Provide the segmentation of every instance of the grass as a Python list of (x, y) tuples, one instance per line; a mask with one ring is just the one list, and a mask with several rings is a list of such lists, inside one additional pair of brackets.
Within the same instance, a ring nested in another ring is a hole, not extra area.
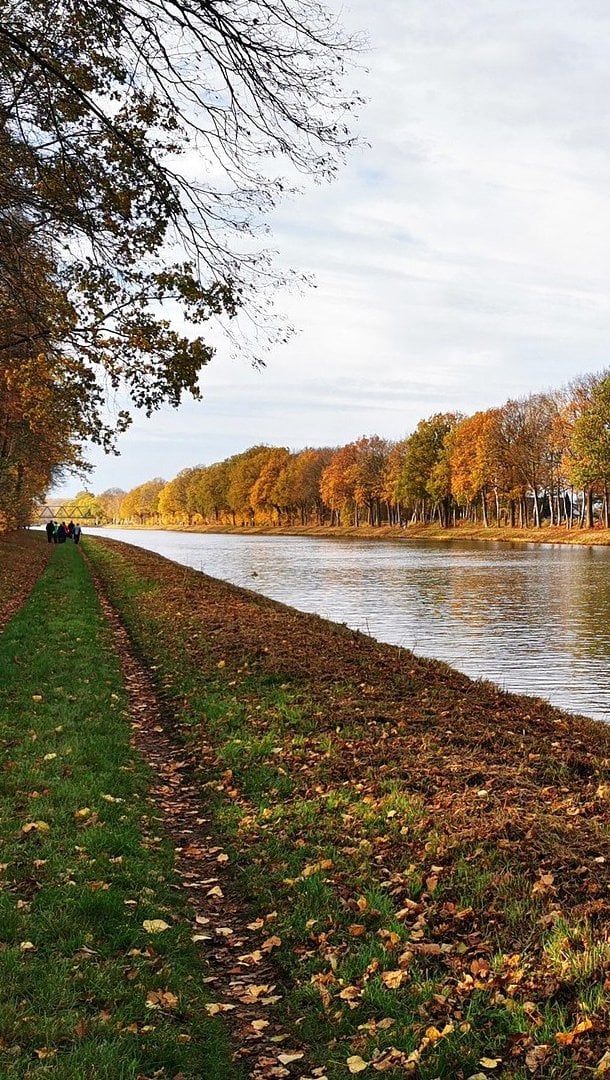
[[(0, 1074), (4, 1080), (41, 1076), (62, 1080), (170, 1078), (225, 1080), (238, 1076), (222, 1024), (205, 1013), (201, 980), (207, 972), (192, 943), (188, 917), (173, 870), (173, 851), (147, 795), (150, 777), (130, 745), (127, 703), (119, 665), (102, 618), (89, 574), (78, 550), (69, 545), (54, 547), (49, 565), (26, 604), (0, 637), (0, 730), (4, 759), (0, 796), (1, 886), (0, 895)], [(169, 927), (163, 932), (147, 933), (143, 921), (162, 919)]]
[(605, 1051), (610, 1003), (610, 958), (606, 929), (610, 881), (609, 806), (610, 732), (600, 724), (566, 717), (540, 702), (509, 696), (437, 665), (246, 593), (127, 546), (88, 539), (87, 548), (142, 657), (151, 665), (178, 736), (201, 755), (201, 790), (212, 803), (223, 843), (238, 871), (237, 885), (257, 916), (275, 912), (273, 927), (282, 944), (273, 952), (283, 974), (282, 1020), (307, 1047), (310, 1061), (329, 1080), (345, 1080), (358, 1057), (393, 1080), (411, 1074), (422, 1080), (483, 1076), (569, 1078), (593, 1074)]

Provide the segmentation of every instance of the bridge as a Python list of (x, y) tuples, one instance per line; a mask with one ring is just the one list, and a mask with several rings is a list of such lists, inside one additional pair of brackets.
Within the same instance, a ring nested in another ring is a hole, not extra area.
[(60, 503), (52, 504), (41, 504), (34, 509), (31, 520), (32, 525), (45, 525), (50, 521), (67, 521), (71, 520), (92, 525), (99, 523), (99, 516), (92, 514), (88, 507), (82, 507), (77, 504), (70, 502), (66, 505)]

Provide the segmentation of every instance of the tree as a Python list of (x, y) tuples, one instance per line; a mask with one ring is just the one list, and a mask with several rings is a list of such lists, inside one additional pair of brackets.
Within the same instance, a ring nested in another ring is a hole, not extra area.
[(204, 519), (218, 522), (222, 516), (229, 513), (228, 490), (230, 479), (230, 466), (228, 460), (205, 467), (199, 467), (194, 470), (187, 487), (187, 502), (190, 513), (199, 515)]
[(367, 523), (374, 526), (381, 524), (381, 509), (384, 490), (384, 480), (390, 447), (388, 441), (376, 435), (368, 437), (364, 436), (356, 441), (357, 463), (354, 490), (354, 495), (357, 506), (366, 508), (367, 514)]
[(341, 515), (345, 512), (353, 514), (355, 524), (358, 525), (358, 508), (355, 496), (355, 486), (357, 474), (357, 462), (358, 454), (356, 443), (351, 443), (336, 450), (321, 476), (320, 481), (320, 493), (324, 503), (331, 509), (331, 524), (341, 525)]
[(284, 506), (288, 514), (299, 514), (300, 523), (306, 525), (314, 513), (318, 524), (323, 524), (325, 507), (320, 488), (322, 474), (332, 458), (333, 451), (327, 448), (316, 449), (306, 448), (291, 457), (277, 481), (277, 495), (280, 505)]
[(105, 517), (110, 522), (115, 523), (119, 520), (120, 514), (120, 505), (126, 493), (122, 488), (113, 487), (105, 490), (98, 496), (98, 500), (103, 509)]
[(78, 383), (72, 380), (70, 368), (44, 355), (30, 356), (22, 349), (19, 356), (0, 358), (0, 530), (27, 522), (34, 501), (42, 496), (52, 481), (58, 479), (67, 465), (82, 470), (83, 464), (80, 447), (80, 439), (88, 429), (87, 420), (82, 411)]
[(147, 520), (159, 518), (159, 496), (166, 483), (162, 478), (155, 478), (133, 488), (126, 494), (121, 503), (120, 512), (122, 520), (132, 521), (136, 518), (141, 525)]
[(525, 498), (528, 490), (532, 495), (535, 527), (541, 527), (541, 494), (549, 483), (548, 450), (556, 409), (552, 396), (548, 394), (533, 394), (524, 398), (509, 401), (501, 408), (497, 436), (497, 448), (498, 459), (507, 477), (511, 477), (511, 497), (515, 495), (519, 498), (521, 523), (527, 526), (527, 510)]
[(420, 422), (415, 431), (406, 441), (397, 493), (401, 501), (413, 507), (422, 521), (426, 519), (430, 500), (438, 509), (442, 521), (446, 524), (447, 512), (447, 501), (450, 491), (449, 479), (447, 475), (442, 476), (442, 470), (446, 468), (446, 461), (441, 465), (442, 460), (447, 453), (446, 438), (461, 418), (455, 413), (436, 414)]
[(498, 410), (492, 409), (475, 413), (473, 416), (465, 418), (455, 427), (450, 436), (451, 493), (458, 502), (474, 505), (480, 500), (484, 526), (488, 526), (487, 501), (488, 493), (493, 490), (496, 497), (496, 520), (499, 524), (498, 483), (498, 463), (494, 452), (497, 446), (497, 433), (500, 414)]
[(188, 495), (190, 482), (195, 471), (192, 467), (183, 470), (160, 491), (158, 499), (158, 511), (161, 516), (186, 521), (190, 524), (190, 518), (191, 514)]
[(230, 479), (227, 494), (227, 500), (234, 525), (237, 514), (253, 523), (255, 510), (251, 497), (254, 486), (267, 461), (274, 456), (275, 452), (274, 448), (262, 446), (254, 446), (240, 454), (236, 455), (229, 459)]
[[(589, 401), (574, 424), (571, 442), (571, 446), (575, 460), (572, 470), (575, 481), (586, 489), (598, 488), (603, 494), (605, 526), (609, 525), (608, 505), (610, 485), (610, 375), (605, 375), (591, 390)], [(592, 516), (587, 524), (592, 525)]]
[(263, 465), (258, 476), (251, 489), (250, 496), (250, 503), (254, 511), (262, 510), (264, 514), (271, 514), (275, 511), (277, 515), (279, 525), (281, 513), (284, 507), (281, 492), (278, 492), (278, 482), (283, 472), (289, 464), (291, 454), (287, 448), (272, 448)]
[[(357, 99), (340, 91), (345, 64), (356, 43), (341, 34), (318, 0), (251, 0), (230, 4), (213, 0), (88, 0), (51, 6), (49, 0), (14, 0), (0, 15), (0, 144), (3, 166), (0, 182), (0, 231), (9, 237), (0, 247), (0, 290), (9, 291), (24, 248), (34, 242), (47, 248), (57, 273), (65, 317), (60, 332), (49, 336), (45, 318), (39, 320), (30, 294), (23, 294), (28, 321), (35, 323), (38, 343), (48, 349), (50, 339), (81, 361), (95, 383), (102, 371), (113, 390), (125, 385), (135, 404), (149, 413), (165, 401), (177, 406), (184, 391), (199, 396), (198, 376), (214, 351), (201, 330), (210, 318), (232, 318), (244, 304), (251, 308), (275, 276), (268, 256), (243, 236), (254, 232), (287, 185), (268, 164), (282, 158), (288, 172), (330, 176), (352, 140), (345, 122)], [(0, 338), (0, 355), (22, 341), (19, 325)]]

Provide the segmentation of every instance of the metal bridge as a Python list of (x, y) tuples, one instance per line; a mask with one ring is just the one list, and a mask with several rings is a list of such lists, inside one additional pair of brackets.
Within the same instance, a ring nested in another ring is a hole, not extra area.
[(95, 524), (98, 520), (98, 516), (91, 513), (90, 509), (86, 507), (85, 508), (73, 503), (65, 504), (46, 504), (36, 507), (33, 512), (31, 520), (31, 524), (36, 525), (44, 525), (51, 521), (66, 521), (70, 520)]

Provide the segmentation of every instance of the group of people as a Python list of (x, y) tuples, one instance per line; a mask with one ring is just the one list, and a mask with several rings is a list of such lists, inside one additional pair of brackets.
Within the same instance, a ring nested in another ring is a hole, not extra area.
[(49, 521), (46, 526), (46, 531), (48, 543), (65, 543), (67, 539), (71, 539), (75, 544), (79, 543), (82, 531), (80, 525), (71, 521), (66, 525), (66, 522)]

